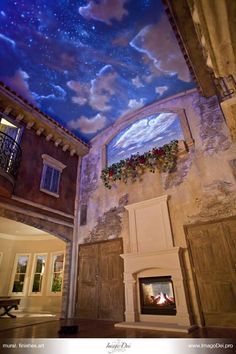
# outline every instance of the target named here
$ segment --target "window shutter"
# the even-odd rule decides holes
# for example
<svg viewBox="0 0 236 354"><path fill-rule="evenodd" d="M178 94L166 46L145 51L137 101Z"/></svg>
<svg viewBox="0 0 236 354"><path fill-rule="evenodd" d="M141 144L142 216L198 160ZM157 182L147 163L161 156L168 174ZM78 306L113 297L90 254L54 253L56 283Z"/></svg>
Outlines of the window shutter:
<svg viewBox="0 0 236 354"><path fill-rule="evenodd" d="M60 173L61 172L55 169L53 169L53 172L51 184L51 191L57 193L58 193L59 181Z"/></svg>

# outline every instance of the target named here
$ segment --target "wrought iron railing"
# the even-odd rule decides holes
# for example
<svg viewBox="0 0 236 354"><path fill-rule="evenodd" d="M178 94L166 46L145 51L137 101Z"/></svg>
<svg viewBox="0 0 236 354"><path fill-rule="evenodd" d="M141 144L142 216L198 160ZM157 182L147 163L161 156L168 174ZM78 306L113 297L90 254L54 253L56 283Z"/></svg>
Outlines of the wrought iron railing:
<svg viewBox="0 0 236 354"><path fill-rule="evenodd" d="M214 80L217 91L217 95L218 95L220 101L223 101L228 99L231 98L236 95L236 81L232 74L226 77L219 77L217 78L213 76L213 80Z"/></svg>
<svg viewBox="0 0 236 354"><path fill-rule="evenodd" d="M18 172L19 167L21 159L22 153L21 149L17 142L12 138L6 134L0 131L0 168L10 175L14 178L15 178Z"/></svg>

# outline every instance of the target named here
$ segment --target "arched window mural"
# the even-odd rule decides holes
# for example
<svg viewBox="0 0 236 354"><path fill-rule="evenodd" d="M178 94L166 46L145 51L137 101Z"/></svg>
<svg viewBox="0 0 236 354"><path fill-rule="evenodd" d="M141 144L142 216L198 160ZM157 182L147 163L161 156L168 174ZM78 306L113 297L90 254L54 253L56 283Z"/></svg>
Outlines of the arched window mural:
<svg viewBox="0 0 236 354"><path fill-rule="evenodd" d="M140 155L156 147L162 146L174 140L184 140L184 137L178 114L169 112L163 112L161 113L153 114L147 117L135 121L120 132L111 140L107 146L107 165L109 166L120 161L128 158L132 155L139 153Z"/></svg>

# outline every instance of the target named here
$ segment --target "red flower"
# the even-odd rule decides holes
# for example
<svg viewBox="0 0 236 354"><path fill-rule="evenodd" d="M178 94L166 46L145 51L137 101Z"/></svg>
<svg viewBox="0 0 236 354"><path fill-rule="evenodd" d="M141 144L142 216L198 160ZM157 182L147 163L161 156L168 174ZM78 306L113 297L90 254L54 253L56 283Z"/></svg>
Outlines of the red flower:
<svg viewBox="0 0 236 354"><path fill-rule="evenodd" d="M128 165L127 163L128 167L133 167L133 161L128 161Z"/></svg>
<svg viewBox="0 0 236 354"><path fill-rule="evenodd" d="M139 156L139 161L142 165L143 164L146 162L146 158L141 156L140 158Z"/></svg>
<svg viewBox="0 0 236 354"><path fill-rule="evenodd" d="M113 169L109 169L109 172L108 170L109 177L112 177L114 174L114 170Z"/></svg>
<svg viewBox="0 0 236 354"><path fill-rule="evenodd" d="M164 150L160 148L161 149L153 149L153 154L159 156L163 156L165 154Z"/></svg>

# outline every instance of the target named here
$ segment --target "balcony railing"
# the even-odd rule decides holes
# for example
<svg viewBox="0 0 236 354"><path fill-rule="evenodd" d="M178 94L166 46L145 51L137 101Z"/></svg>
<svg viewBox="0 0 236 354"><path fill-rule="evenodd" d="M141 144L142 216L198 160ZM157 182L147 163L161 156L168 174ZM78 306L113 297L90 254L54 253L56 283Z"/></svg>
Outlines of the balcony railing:
<svg viewBox="0 0 236 354"><path fill-rule="evenodd" d="M22 153L21 149L17 142L12 138L6 134L0 131L0 168L5 172L14 178L16 178L18 171L21 159Z"/></svg>

